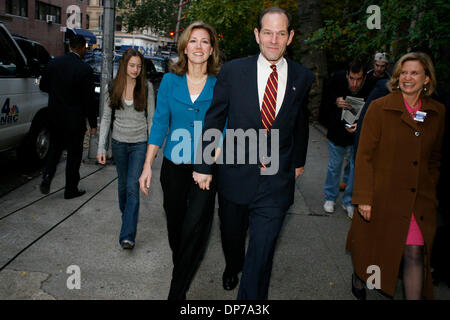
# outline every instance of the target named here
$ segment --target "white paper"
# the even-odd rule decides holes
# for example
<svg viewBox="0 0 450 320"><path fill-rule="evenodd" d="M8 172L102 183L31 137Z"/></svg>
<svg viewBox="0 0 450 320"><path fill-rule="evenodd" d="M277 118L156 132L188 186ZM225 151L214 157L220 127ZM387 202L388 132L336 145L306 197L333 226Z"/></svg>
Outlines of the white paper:
<svg viewBox="0 0 450 320"><path fill-rule="evenodd" d="M363 98L359 98L350 96L346 96L345 102L349 103L351 106L343 109L342 112L341 120L345 120L347 123L352 124L356 122L359 118L360 114L365 102Z"/></svg>

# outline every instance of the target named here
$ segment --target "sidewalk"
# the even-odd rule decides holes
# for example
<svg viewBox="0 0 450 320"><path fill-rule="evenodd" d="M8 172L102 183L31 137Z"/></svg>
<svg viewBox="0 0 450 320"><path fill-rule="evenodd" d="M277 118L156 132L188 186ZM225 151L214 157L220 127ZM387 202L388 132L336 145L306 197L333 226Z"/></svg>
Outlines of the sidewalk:
<svg viewBox="0 0 450 320"><path fill-rule="evenodd" d="M172 271L171 252L168 243L165 217L162 205L162 192L159 180L159 174L162 157L160 153L154 166L151 192L148 198L141 193L141 205L136 246L132 251L122 250L119 245L120 215L117 199L117 184L115 167L111 165L103 167L93 164L82 163L80 187L88 191L83 197L65 201L63 197L64 175L64 163L60 164L51 188L51 194L43 198L39 191L40 178L36 178L0 199L0 299L113 299L156 299L163 300L167 298ZM294 205L288 211L275 254L269 297L274 300L353 300L350 287L352 269L350 256L345 252L346 235L351 223L340 205L334 214L326 214L323 210L323 188L328 160L327 141L319 127L311 126L308 157L304 175L297 181ZM224 260L220 242L219 221L216 210L209 245L203 261L187 295L188 300L235 300L238 288L230 292L223 290L221 278L224 267ZM80 289L69 289L67 285L73 277L67 270L69 266L78 266L81 274ZM450 290L442 284L435 290L436 299L450 299ZM375 291L368 291L368 299L387 299ZM403 299L400 280L395 299Z"/></svg>

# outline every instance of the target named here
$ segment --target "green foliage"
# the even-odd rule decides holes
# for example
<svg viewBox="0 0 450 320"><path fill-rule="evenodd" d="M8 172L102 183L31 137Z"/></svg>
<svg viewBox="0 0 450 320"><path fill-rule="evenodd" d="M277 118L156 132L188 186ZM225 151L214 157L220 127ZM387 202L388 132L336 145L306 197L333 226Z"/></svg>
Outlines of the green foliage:
<svg viewBox="0 0 450 320"><path fill-rule="evenodd" d="M187 20L187 24L197 20L201 20L213 26L221 37L220 48L228 59L248 56L257 53L259 49L254 36L254 30L257 25L258 15L265 8L273 6L280 6L295 16L297 9L297 0L281 0L275 1L253 0L241 1L243 0L202 0L200 1L192 1L186 13Z"/></svg>
<svg viewBox="0 0 450 320"><path fill-rule="evenodd" d="M438 77L448 80L449 62L444 57L448 49L450 34L447 30L450 30L450 2L446 0L417 0L413 1L395 0L366 0L355 3L354 1L336 2L332 0L322 0L322 16L324 20L324 26L312 34L306 42L316 48L326 50L328 57L336 62L344 62L354 58L359 58L367 62L371 60L375 52L382 50L390 53L393 62L407 52L409 48L421 45L428 45L434 53L437 62ZM381 29L368 30L366 23L371 14L365 12L370 5L378 5L381 10Z"/></svg>
<svg viewBox="0 0 450 320"><path fill-rule="evenodd" d="M186 18L181 21L180 30L196 20L201 20L212 25L220 36L220 49L228 59L247 56L258 52L258 46L255 40L253 31L257 24L258 15L265 7L278 6L287 10L292 14L294 28L298 27L297 10L298 0L227 0L192 0L182 9ZM119 8L133 8L122 15L123 21L129 32L149 26L155 31L159 31L167 36L170 31L175 31L178 11L179 0L153 0L143 1L134 6L132 4L136 0L119 0Z"/></svg>
<svg viewBox="0 0 450 320"><path fill-rule="evenodd" d="M124 8L129 10L124 11L122 15L123 21L127 28L128 32L148 27L151 27L154 31L167 36L170 31L174 31L175 29L177 18L179 0L152 0L142 1L136 4L136 0L120 0L118 4L118 8Z"/></svg>

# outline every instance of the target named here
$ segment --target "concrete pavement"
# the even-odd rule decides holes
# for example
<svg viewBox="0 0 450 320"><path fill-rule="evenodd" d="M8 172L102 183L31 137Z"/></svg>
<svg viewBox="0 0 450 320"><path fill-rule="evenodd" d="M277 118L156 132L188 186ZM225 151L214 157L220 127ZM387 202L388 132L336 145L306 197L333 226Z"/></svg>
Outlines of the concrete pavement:
<svg viewBox="0 0 450 320"><path fill-rule="evenodd" d="M159 181L159 173L162 157L160 152L154 167L151 194L147 197L141 194L141 205L136 246L132 251L122 250L117 242L120 228L120 212L118 207L116 171L113 165L103 167L93 164L83 163L80 171L82 178L80 186L88 191L84 196L70 200L63 199L64 173L64 163L60 163L49 196L42 196L39 191L40 178L34 179L0 199L0 299L85 299L90 300L167 299L172 269L171 252L168 243L165 217L162 205L162 192ZM310 130L310 141L305 174L297 181L294 205L289 210L279 240L275 255L269 295L270 300L353 300L350 285L352 269L350 256L345 252L346 235L351 222L339 204L334 214L326 214L323 210L323 189L328 159L327 141L321 126L313 125ZM216 209L208 250L186 297L191 300L234 300L238 289L229 292L222 289L221 278L224 267L224 260L220 242L219 222ZM442 285L436 287L435 294L438 299L450 299L450 289ZM368 291L368 299L387 299L375 291ZM395 299L402 299L401 284L399 280ZM80 271L80 283L74 280L76 275L71 268ZM79 283L80 289L72 288Z"/></svg>

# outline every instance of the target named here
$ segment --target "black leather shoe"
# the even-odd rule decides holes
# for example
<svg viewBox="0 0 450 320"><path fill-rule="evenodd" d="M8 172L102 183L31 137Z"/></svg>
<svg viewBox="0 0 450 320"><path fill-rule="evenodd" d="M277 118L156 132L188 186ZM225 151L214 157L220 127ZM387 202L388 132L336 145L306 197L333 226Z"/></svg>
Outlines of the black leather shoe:
<svg viewBox="0 0 450 320"><path fill-rule="evenodd" d="M48 194L50 190L51 180L48 176L44 176L42 181L40 185L40 190L42 194Z"/></svg>
<svg viewBox="0 0 450 320"><path fill-rule="evenodd" d="M359 300L366 300L366 292L365 288L359 289L355 287L354 283L355 279L354 280L355 276L353 274L352 276L352 293L358 301Z"/></svg>
<svg viewBox="0 0 450 320"><path fill-rule="evenodd" d="M239 281L237 274L231 274L231 275L224 273L222 278L223 282L223 288L228 291L233 290L237 285Z"/></svg>
<svg viewBox="0 0 450 320"><path fill-rule="evenodd" d="M75 192L65 193L64 194L64 199L72 199L78 197L79 197L85 194L87 192L84 190L80 189Z"/></svg>

